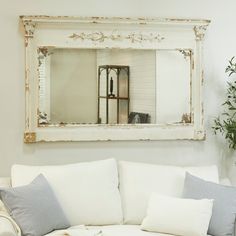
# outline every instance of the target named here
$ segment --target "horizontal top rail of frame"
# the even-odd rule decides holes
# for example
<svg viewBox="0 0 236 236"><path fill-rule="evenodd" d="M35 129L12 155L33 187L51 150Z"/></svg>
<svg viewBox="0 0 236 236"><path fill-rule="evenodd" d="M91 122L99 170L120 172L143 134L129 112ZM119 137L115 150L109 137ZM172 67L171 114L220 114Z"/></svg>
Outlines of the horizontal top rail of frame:
<svg viewBox="0 0 236 236"><path fill-rule="evenodd" d="M68 16L59 16L37 15L25 15L19 17L24 21L22 22L49 23L98 23L109 24L113 23L128 24L147 24L158 25L167 24L172 25L179 24L184 25L182 24L189 25L207 25L212 21L205 19L199 19L177 18L150 18L142 17L138 18L120 17L90 17Z"/></svg>

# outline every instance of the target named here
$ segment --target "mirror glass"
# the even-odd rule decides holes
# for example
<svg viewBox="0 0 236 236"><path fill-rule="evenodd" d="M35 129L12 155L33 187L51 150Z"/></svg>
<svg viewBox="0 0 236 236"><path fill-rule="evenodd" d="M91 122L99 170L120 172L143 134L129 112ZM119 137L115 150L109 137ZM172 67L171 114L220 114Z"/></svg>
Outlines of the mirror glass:
<svg viewBox="0 0 236 236"><path fill-rule="evenodd" d="M191 50L186 49L166 50L110 49L85 49L38 47L39 95L38 126L65 124L155 124L192 123L191 112Z"/></svg>

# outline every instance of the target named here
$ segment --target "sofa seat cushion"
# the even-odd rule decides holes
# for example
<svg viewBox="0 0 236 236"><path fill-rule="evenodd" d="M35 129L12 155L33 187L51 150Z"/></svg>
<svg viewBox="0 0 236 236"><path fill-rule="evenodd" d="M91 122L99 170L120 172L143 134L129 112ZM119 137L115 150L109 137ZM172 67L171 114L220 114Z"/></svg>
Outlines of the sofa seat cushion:
<svg viewBox="0 0 236 236"><path fill-rule="evenodd" d="M87 227L90 229L94 229L101 230L102 232L102 236L168 236L168 234L157 233L149 232L141 230L141 229L140 225L110 225L110 226L92 227Z"/></svg>
<svg viewBox="0 0 236 236"><path fill-rule="evenodd" d="M45 235L46 236L174 236L174 235L158 233L150 232L145 231L141 230L140 225L109 225L107 226L79 226L68 228L67 230L55 231L49 234Z"/></svg>
<svg viewBox="0 0 236 236"><path fill-rule="evenodd" d="M96 227L96 229L101 229L103 236L167 236L166 234L162 234L158 233L149 232L141 230L141 229L140 225L112 225L110 226ZM94 226L93 229L95 229Z"/></svg>

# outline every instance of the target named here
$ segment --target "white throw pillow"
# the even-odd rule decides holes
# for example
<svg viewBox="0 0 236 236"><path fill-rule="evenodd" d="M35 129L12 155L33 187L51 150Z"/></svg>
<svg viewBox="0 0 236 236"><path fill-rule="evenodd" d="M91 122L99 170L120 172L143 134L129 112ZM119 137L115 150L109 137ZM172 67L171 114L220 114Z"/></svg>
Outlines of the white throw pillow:
<svg viewBox="0 0 236 236"><path fill-rule="evenodd" d="M185 199L170 197L157 194L152 194L148 206L147 215L142 222L141 229L153 232L165 233L169 234L185 236L206 236L207 234L208 228L212 213L213 201L212 199L205 199L199 200L189 199Z"/></svg>
<svg viewBox="0 0 236 236"><path fill-rule="evenodd" d="M124 221L125 224L140 224L145 216L148 202L151 194L154 192L175 197L181 197L184 185L185 174L187 170L188 172L203 179L217 183L219 182L218 171L217 166L191 167L185 167L169 166L159 165L140 163L120 161L119 164L120 190L122 203L123 207Z"/></svg>
<svg viewBox="0 0 236 236"><path fill-rule="evenodd" d="M13 165L11 174L13 187L29 184L35 177L41 173L45 176L53 189L71 225L78 225L82 224L87 225L98 225L117 224L121 223L123 218L119 191L118 186L118 174L116 161L113 159L99 161L82 163L81 163L58 166L33 166Z"/></svg>

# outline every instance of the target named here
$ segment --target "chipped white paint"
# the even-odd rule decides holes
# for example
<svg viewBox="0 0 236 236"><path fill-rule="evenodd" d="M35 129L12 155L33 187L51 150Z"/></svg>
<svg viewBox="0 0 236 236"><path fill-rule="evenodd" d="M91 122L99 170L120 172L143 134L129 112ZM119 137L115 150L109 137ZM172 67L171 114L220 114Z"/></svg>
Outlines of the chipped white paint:
<svg viewBox="0 0 236 236"><path fill-rule="evenodd" d="M197 38L195 39L200 41L204 38L207 27L206 25L201 25L203 26L195 26L194 29L196 37Z"/></svg>
<svg viewBox="0 0 236 236"><path fill-rule="evenodd" d="M206 29L210 21L206 20L186 19L167 19L123 18L86 17L38 16L22 16L21 19L24 25L25 31L26 63L26 77L25 82L26 104L25 131L25 142L52 141L79 141L102 140L160 140L183 139L201 140L205 137L203 113L202 88L202 41L204 37ZM87 125L65 124L38 126L39 103L38 92L38 59L37 51L39 47L50 47L63 48L119 48L148 49L179 50L184 56L192 56L191 81L191 123L185 123L158 125L153 124L143 125Z"/></svg>
<svg viewBox="0 0 236 236"><path fill-rule="evenodd" d="M120 41L127 40L131 42L131 43L135 43L136 42L141 43L145 41L153 42L158 41L156 42L160 42L165 39L164 38L164 37L159 34L153 35L155 34L149 33L151 34L134 33L130 34L121 34L117 32L113 32L110 34L105 34L102 32L95 32L89 33L87 34L83 32L84 33L77 33L79 34L74 33L70 36L68 37L76 40L78 39L83 40L88 40L100 42L100 43L106 41L104 40Z"/></svg>

